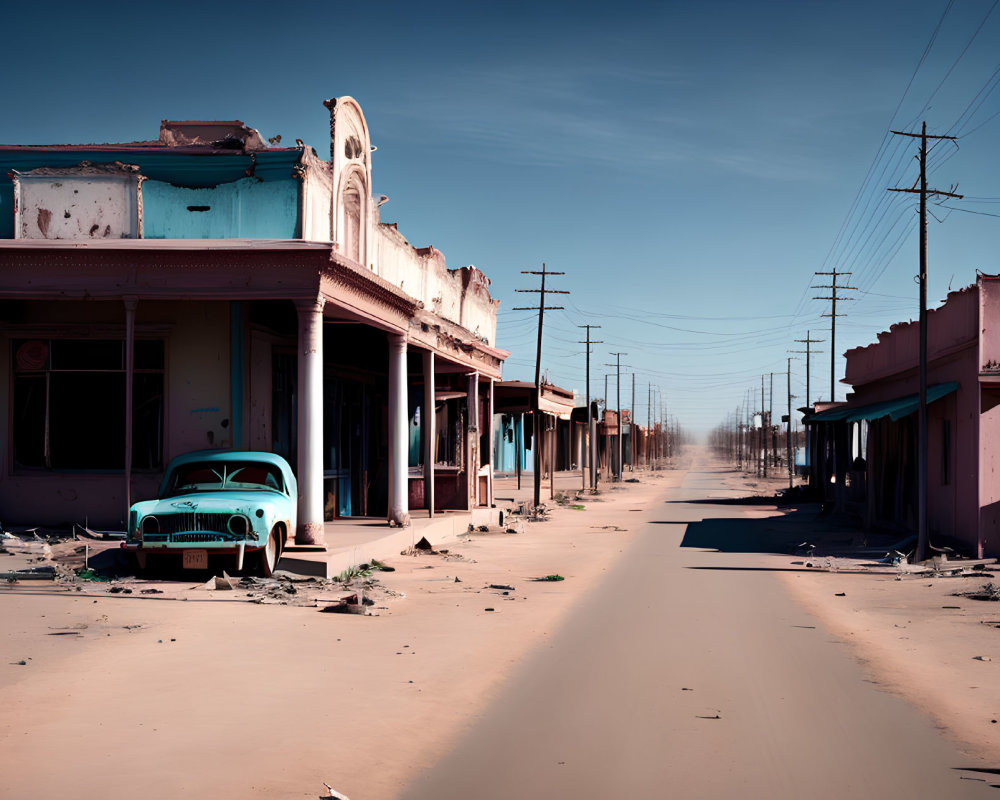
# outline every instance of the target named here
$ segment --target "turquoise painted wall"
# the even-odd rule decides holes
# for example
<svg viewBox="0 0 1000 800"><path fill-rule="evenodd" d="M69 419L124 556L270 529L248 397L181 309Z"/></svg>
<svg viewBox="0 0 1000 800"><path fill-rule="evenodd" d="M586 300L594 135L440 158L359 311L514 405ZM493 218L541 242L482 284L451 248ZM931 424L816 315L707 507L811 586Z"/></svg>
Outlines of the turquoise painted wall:
<svg viewBox="0 0 1000 800"><path fill-rule="evenodd" d="M299 182L294 179L261 182L254 178L245 178L234 182L220 184L212 188L183 188L162 181L146 180L142 184L144 238L263 238L290 239L298 237Z"/></svg>

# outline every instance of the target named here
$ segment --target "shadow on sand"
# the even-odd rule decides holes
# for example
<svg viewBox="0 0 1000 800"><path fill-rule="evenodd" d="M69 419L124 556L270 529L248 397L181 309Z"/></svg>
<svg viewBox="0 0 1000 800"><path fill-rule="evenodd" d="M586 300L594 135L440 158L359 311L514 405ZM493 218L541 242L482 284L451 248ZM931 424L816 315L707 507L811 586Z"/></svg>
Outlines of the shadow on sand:
<svg viewBox="0 0 1000 800"><path fill-rule="evenodd" d="M717 551L723 553L753 553L810 556L817 557L850 553L857 554L859 550L879 551L888 549L899 536L893 533L865 531L842 519L834 518L822 512L819 504L804 504L764 518L730 517L714 517L688 523L680 547ZM678 520L653 520L654 524L686 524Z"/></svg>

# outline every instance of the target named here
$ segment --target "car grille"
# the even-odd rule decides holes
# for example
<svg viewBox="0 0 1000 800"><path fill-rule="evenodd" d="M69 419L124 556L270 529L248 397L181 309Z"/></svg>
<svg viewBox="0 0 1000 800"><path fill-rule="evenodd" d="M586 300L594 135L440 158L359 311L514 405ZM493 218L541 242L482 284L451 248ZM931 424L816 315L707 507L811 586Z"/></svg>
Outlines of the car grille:
<svg viewBox="0 0 1000 800"><path fill-rule="evenodd" d="M146 543L181 542L195 542L238 541L253 537L252 530L247 537L229 532L228 525L233 515L226 513L205 513L183 512L174 514L156 514L159 531L146 533L142 538Z"/></svg>

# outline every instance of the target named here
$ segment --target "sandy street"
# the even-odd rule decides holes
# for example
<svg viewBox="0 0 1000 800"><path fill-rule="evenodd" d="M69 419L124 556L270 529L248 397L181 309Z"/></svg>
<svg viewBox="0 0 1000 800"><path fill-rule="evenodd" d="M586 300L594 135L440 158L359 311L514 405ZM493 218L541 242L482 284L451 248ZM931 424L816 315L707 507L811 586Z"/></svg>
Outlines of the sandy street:
<svg viewBox="0 0 1000 800"><path fill-rule="evenodd" d="M448 758L415 783L404 798L612 797L777 798L981 797L993 791L957 768L970 765L969 757L943 738L932 722L899 699L876 688L849 652L794 603L760 555L691 549L686 533L720 509L685 501L721 496L718 472L696 467L678 488L669 490L642 514L642 532L596 593L577 608L559 632L521 666L501 695Z"/></svg>
<svg viewBox="0 0 1000 800"><path fill-rule="evenodd" d="M996 660L974 660L991 647L996 631L967 608L943 633L936 627L946 581L932 589L877 576L807 571L792 556L758 553L743 536L749 521L780 517L773 507L720 505L710 501L749 493L733 473L709 462L649 476L555 511L548 522L525 524L522 534L470 534L439 553L393 558L394 573L379 573L369 616L321 613L331 589L300 587L296 605L248 602L247 591L213 592L191 583L134 583L132 594L110 594L107 583L79 587L31 581L0 587L0 798L317 798L325 781L353 800L405 798L830 797L977 797L990 795L999 753L994 740L1000 693ZM900 614L928 624L924 643L899 636ZM957 655L942 682L940 642ZM535 581L557 573L564 581Z"/></svg>

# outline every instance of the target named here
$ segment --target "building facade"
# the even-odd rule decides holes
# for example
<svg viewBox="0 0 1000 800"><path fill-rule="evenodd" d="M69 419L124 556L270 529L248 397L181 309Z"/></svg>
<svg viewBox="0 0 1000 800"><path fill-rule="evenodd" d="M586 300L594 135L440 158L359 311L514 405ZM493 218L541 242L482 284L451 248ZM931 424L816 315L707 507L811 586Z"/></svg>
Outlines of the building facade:
<svg viewBox="0 0 1000 800"><path fill-rule="evenodd" d="M466 508L491 502L492 388L507 354L495 347L497 302L490 297L488 277L474 267L448 269L440 250L412 247L395 226L381 221L382 195L372 197L371 139L361 107L349 96L326 101L330 116L330 160L323 160L311 146L273 147L240 121L163 121L158 140L120 144L0 146L0 298L0 401L7 423L0 431L0 511L2 522L54 525L77 523L120 529L131 501L152 497L170 457L201 448L255 449L280 453L293 464L300 488L298 542L322 544L325 520L346 516L380 517L406 525L410 509Z"/></svg>
<svg viewBox="0 0 1000 800"><path fill-rule="evenodd" d="M928 312L928 529L932 546L936 541L951 542L977 557L1000 555L1000 276L979 275L975 285L950 294L942 306ZM914 533L918 517L917 450L918 443L919 323L901 323L880 334L876 343L847 351L845 381L853 390L846 403L816 409L804 419L810 431L810 483L821 488L825 498L857 511L867 524Z"/></svg>

